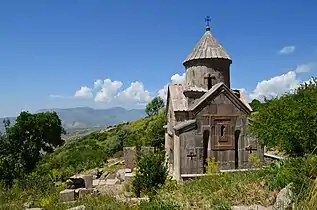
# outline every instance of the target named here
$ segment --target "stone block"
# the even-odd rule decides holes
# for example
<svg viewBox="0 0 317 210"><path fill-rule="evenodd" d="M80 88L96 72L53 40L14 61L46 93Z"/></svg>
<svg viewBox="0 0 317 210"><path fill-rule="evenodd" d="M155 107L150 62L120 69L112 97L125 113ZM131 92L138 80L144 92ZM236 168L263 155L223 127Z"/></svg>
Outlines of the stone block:
<svg viewBox="0 0 317 210"><path fill-rule="evenodd" d="M132 173L126 173L125 176L125 183L129 183L131 179L134 174Z"/></svg>
<svg viewBox="0 0 317 210"><path fill-rule="evenodd" d="M65 190L60 192L60 199L62 202L73 201L75 200L75 191L72 189L67 189Z"/></svg>
<svg viewBox="0 0 317 210"><path fill-rule="evenodd" d="M88 194L92 194L93 193L93 189L92 188L88 189L84 188L80 188L78 192L78 194L79 198L80 198Z"/></svg>
<svg viewBox="0 0 317 210"><path fill-rule="evenodd" d="M112 179L116 178L116 174L112 173L114 174L109 174L107 177L107 179Z"/></svg>
<svg viewBox="0 0 317 210"><path fill-rule="evenodd" d="M93 175L83 175L83 177L82 177L84 180L85 184L85 188L88 189L92 188L93 186Z"/></svg>
<svg viewBox="0 0 317 210"><path fill-rule="evenodd" d="M109 172L105 171L107 172L102 172L104 173L100 176L100 180L105 180L109 174Z"/></svg>
<svg viewBox="0 0 317 210"><path fill-rule="evenodd" d="M125 168L128 168L132 170L135 166L136 162L136 147L125 147L124 150L124 156Z"/></svg>
<svg viewBox="0 0 317 210"><path fill-rule="evenodd" d="M106 180L102 180L98 179L97 180L93 180L93 187L102 186L102 185L106 185Z"/></svg>
<svg viewBox="0 0 317 210"><path fill-rule="evenodd" d="M119 169L116 174L116 178L119 180L121 181L119 182L123 182L125 179L125 172L126 174L125 169Z"/></svg>

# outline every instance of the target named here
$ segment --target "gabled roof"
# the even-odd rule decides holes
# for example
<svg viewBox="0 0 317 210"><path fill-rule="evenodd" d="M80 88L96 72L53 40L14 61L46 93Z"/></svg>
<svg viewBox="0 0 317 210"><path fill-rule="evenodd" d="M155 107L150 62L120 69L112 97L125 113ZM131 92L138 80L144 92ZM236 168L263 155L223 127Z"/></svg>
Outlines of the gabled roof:
<svg viewBox="0 0 317 210"><path fill-rule="evenodd" d="M202 37L192 50L190 54L189 54L184 62L184 64L189 61L193 60L202 59L220 59L226 59L231 60L230 56L227 53L222 46L216 39L212 34L209 27L208 28L207 26L206 31Z"/></svg>
<svg viewBox="0 0 317 210"><path fill-rule="evenodd" d="M194 120L187 120L180 123L175 126L174 125L174 129L177 133L181 133L190 131L197 128L196 119L192 119Z"/></svg>
<svg viewBox="0 0 317 210"><path fill-rule="evenodd" d="M183 93L185 88L183 85L179 84L172 84L168 86L168 94L167 103L172 103L173 111L186 111L188 108L188 104L187 99Z"/></svg>
<svg viewBox="0 0 317 210"><path fill-rule="evenodd" d="M196 123L196 119L192 119L194 120L187 120L180 123L175 126L174 127L175 130L179 130L186 127L191 125L195 123Z"/></svg>
<svg viewBox="0 0 317 210"><path fill-rule="evenodd" d="M187 110L191 111L195 111L204 101L213 96L217 96L220 92L225 91L225 93L229 96L233 103L235 103L241 107L245 109L243 110L248 113L251 113L252 111L251 107L241 100L238 96L233 93L233 91L228 88L225 84L221 82L222 83L218 83L215 85L198 100Z"/></svg>

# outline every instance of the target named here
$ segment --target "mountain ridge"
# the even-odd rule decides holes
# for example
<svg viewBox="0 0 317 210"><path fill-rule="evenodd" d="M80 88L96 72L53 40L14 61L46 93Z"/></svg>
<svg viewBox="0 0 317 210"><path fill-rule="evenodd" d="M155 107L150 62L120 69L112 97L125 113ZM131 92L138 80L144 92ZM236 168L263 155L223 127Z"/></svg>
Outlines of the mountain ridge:
<svg viewBox="0 0 317 210"><path fill-rule="evenodd" d="M99 128L105 127L117 124L135 120L143 117L146 115L144 109L127 109L120 107L114 107L106 109L96 109L88 107L77 107L73 108L60 108L40 109L34 113L49 112L55 111L58 115L62 121L63 126L66 130L71 129ZM5 117L0 119L0 132L4 131L3 119L9 119L14 124L16 117Z"/></svg>

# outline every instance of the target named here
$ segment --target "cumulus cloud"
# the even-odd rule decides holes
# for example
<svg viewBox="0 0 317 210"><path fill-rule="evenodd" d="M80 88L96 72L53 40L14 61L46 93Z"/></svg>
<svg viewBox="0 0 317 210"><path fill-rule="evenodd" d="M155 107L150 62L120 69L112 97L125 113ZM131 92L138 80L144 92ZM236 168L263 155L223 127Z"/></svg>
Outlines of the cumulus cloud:
<svg viewBox="0 0 317 210"><path fill-rule="evenodd" d="M181 74L176 74L172 75L170 79L171 81L163 86L158 92L158 96L159 96L165 101L167 100L167 96L168 86L170 84L185 84L186 80L186 75L184 72L183 74L179 75Z"/></svg>
<svg viewBox="0 0 317 210"><path fill-rule="evenodd" d="M94 84L94 88L101 88L96 94L95 98L95 102L111 102L113 98L117 93L122 86L124 84L120 81L110 81L112 80L108 78L104 80L96 80Z"/></svg>
<svg viewBox="0 0 317 210"><path fill-rule="evenodd" d="M291 91L298 87L299 83L300 85L300 80L298 79L295 71L290 71L286 73L279 76L272 77L272 78L268 80L264 80L258 83L255 89L251 93L249 98L254 99L263 99L263 97L275 97L287 92Z"/></svg>
<svg viewBox="0 0 317 210"><path fill-rule="evenodd" d="M136 81L137 82L132 82L129 87L122 91L117 94L114 99L115 99L115 101L121 103L119 104L126 103L146 104L152 99L151 93L147 90L145 90L143 83Z"/></svg>
<svg viewBox="0 0 317 210"><path fill-rule="evenodd" d="M254 90L250 92L244 89L240 89L241 92L247 101L250 101L254 99L262 100L265 97L270 98L279 96L285 93L291 92L295 90L299 85L304 83L310 81L310 80L302 82L299 78L299 74L309 72L313 70L316 66L316 63L312 62L308 63L299 65L293 70L281 75L273 77L267 80L264 80L258 83Z"/></svg>
<svg viewBox="0 0 317 210"><path fill-rule="evenodd" d="M310 63L298 65L295 69L294 71L297 73L304 73L312 71L316 66L316 64L312 62L310 62Z"/></svg>
<svg viewBox="0 0 317 210"><path fill-rule="evenodd" d="M278 54L283 55L290 54L294 52L296 48L295 46L286 46L282 48L278 53Z"/></svg>
<svg viewBox="0 0 317 210"><path fill-rule="evenodd" d="M92 89L87 87L88 86L81 86L81 88L75 92L74 97L83 98L92 98L93 96Z"/></svg>
<svg viewBox="0 0 317 210"><path fill-rule="evenodd" d="M74 96L66 96L53 94L49 97L56 98L71 98L78 97L90 99L95 95L94 100L97 103L106 103L112 105L143 105L148 103L156 94L161 97L166 101L167 97L168 84L185 84L186 73L182 74L175 74L171 76L169 83L165 84L154 96L145 88L143 83L139 81L132 82L129 86L122 90L123 83L120 81L113 81L108 78L104 80L98 79L93 83L93 87L83 86L77 91ZM316 67L316 63L312 62L310 63L302 64L284 74L267 79L259 82L253 90L249 91L243 88L238 88L243 96L248 101L255 99L261 100L265 97L269 98L279 96L287 92L294 91L302 82L298 77L301 73L310 72Z"/></svg>
<svg viewBox="0 0 317 210"><path fill-rule="evenodd" d="M102 88L104 81L99 79L95 81L94 84L94 89L97 89Z"/></svg>

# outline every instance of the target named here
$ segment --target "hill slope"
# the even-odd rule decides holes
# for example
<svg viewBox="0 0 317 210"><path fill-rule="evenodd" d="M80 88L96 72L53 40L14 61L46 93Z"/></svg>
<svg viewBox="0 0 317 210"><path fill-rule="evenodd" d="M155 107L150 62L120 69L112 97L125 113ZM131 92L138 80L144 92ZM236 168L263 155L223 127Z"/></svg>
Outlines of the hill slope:
<svg viewBox="0 0 317 210"><path fill-rule="evenodd" d="M56 109L42 109L37 112L55 111L58 115L62 121L63 127L67 130L80 129L91 128L95 128L118 124L123 122L132 121L141 118L145 116L145 111L140 109L136 109L128 110L120 107L116 107L107 109L96 109L85 107L77 107L79 108ZM4 130L3 122L2 122L4 118L0 118L0 132ZM16 117L9 117L10 121L14 123Z"/></svg>

